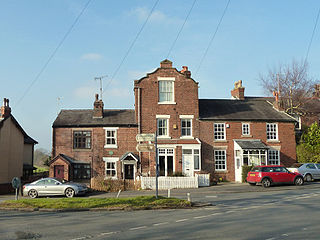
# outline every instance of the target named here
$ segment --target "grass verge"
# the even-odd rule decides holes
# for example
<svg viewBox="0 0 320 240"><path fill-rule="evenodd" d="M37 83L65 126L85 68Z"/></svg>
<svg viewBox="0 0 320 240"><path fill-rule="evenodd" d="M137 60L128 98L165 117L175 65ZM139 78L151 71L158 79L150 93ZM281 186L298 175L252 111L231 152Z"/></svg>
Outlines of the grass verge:
<svg viewBox="0 0 320 240"><path fill-rule="evenodd" d="M8 200L0 203L0 208L31 208L29 209L35 208L42 209L40 208L53 209L85 209L90 208L117 209L151 209L174 208L187 208L191 207L191 203L185 200L178 199L174 198L168 198L160 197L157 199L153 196L140 196L142 197L128 198L64 198L60 199L48 198L26 199L17 200Z"/></svg>

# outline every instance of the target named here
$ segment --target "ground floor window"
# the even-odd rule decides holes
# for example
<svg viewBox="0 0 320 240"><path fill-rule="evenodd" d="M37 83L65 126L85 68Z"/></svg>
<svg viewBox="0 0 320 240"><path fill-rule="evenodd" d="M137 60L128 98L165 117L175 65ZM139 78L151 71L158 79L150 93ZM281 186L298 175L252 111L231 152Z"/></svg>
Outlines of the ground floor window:
<svg viewBox="0 0 320 240"><path fill-rule="evenodd" d="M246 165L265 165L266 163L266 150L243 150L243 164Z"/></svg>
<svg viewBox="0 0 320 240"><path fill-rule="evenodd" d="M214 150L215 169L215 170L219 171L223 171L226 170L226 150Z"/></svg>
<svg viewBox="0 0 320 240"><path fill-rule="evenodd" d="M89 164L75 164L73 167L73 179L90 179L91 175L91 169Z"/></svg>
<svg viewBox="0 0 320 240"><path fill-rule="evenodd" d="M118 160L118 158L103 158L103 159L105 162L105 178L116 178L117 176L116 164Z"/></svg>
<svg viewBox="0 0 320 240"><path fill-rule="evenodd" d="M174 150L172 149L158 149L159 168L159 175L162 176L172 176L174 171Z"/></svg>
<svg viewBox="0 0 320 240"><path fill-rule="evenodd" d="M269 150L268 153L269 157L268 155L268 164L271 165L280 165L280 155L278 150Z"/></svg>

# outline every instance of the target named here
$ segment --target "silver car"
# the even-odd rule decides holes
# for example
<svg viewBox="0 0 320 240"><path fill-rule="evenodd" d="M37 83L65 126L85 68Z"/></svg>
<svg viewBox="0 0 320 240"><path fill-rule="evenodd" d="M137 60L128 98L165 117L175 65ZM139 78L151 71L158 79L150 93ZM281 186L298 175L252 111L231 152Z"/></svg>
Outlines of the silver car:
<svg viewBox="0 0 320 240"><path fill-rule="evenodd" d="M297 169L299 173L303 175L305 180L305 181L309 182L313 180L314 179L320 179L320 163L304 163Z"/></svg>
<svg viewBox="0 0 320 240"><path fill-rule="evenodd" d="M31 198L35 198L39 196L60 195L64 195L69 198L71 198L75 196L76 195L86 194L88 188L84 185L79 183L70 182L64 183L54 178L43 178L23 186L23 194L24 196L28 196Z"/></svg>

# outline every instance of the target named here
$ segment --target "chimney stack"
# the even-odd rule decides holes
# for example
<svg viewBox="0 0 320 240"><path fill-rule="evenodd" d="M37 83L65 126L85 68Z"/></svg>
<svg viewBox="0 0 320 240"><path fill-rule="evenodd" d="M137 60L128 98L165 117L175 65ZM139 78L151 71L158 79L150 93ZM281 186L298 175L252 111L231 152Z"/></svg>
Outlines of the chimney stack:
<svg viewBox="0 0 320 240"><path fill-rule="evenodd" d="M97 94L96 93L95 98L93 113L93 118L103 118L103 114L104 108L103 110L104 105L103 101L100 99L99 101L99 94Z"/></svg>
<svg viewBox="0 0 320 240"><path fill-rule="evenodd" d="M242 85L242 80L240 80L236 82L235 81L234 88L235 89L231 90L231 94L232 98L239 100L243 100L245 99L244 95L244 91L245 89Z"/></svg>
<svg viewBox="0 0 320 240"><path fill-rule="evenodd" d="M191 76L191 72L189 71L187 66L182 66L182 70L180 72L184 74L186 77L190 78Z"/></svg>
<svg viewBox="0 0 320 240"><path fill-rule="evenodd" d="M170 60L166 59L161 62L160 63L160 68L172 68L172 62Z"/></svg>
<svg viewBox="0 0 320 240"><path fill-rule="evenodd" d="M273 103L274 108L280 111L283 111L284 110L282 106L282 104L280 100L280 92L276 91L273 91L273 96L275 97L275 101Z"/></svg>
<svg viewBox="0 0 320 240"><path fill-rule="evenodd" d="M11 115L11 108L9 106L9 99L5 98L4 97L3 106L1 106L1 109L0 118L5 118Z"/></svg>

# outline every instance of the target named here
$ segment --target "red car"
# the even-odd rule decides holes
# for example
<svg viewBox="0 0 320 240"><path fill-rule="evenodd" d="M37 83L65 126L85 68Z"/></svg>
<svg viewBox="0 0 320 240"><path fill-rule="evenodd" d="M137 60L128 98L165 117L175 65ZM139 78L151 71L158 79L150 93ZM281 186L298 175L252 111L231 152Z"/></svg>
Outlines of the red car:
<svg viewBox="0 0 320 240"><path fill-rule="evenodd" d="M304 180L302 175L298 173L294 173L287 170L284 166L276 165L260 165L262 166L257 166L253 167L251 171L248 173L247 178L247 182L251 185L256 185L257 183L261 183L263 187L269 187L273 184L278 184L289 183L297 185L302 185L304 184Z"/></svg>

